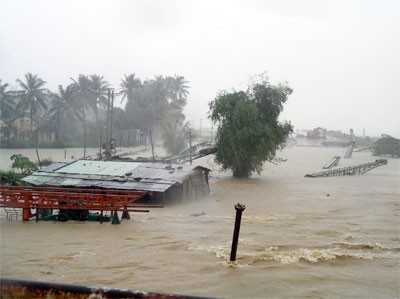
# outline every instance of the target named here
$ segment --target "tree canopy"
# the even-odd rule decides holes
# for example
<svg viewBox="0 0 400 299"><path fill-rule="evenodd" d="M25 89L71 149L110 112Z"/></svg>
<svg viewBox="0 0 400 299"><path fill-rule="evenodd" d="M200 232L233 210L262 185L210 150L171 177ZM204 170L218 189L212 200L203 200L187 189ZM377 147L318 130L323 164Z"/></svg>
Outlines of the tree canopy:
<svg viewBox="0 0 400 299"><path fill-rule="evenodd" d="M190 129L189 122L183 123L178 120L174 122L169 122L163 126L163 146L167 153L173 155L177 155L181 153L187 149L188 138Z"/></svg>
<svg viewBox="0 0 400 299"><path fill-rule="evenodd" d="M374 149L373 151L375 155L388 155L400 157L400 139L397 139L391 136L384 134L382 134L381 138L376 141L374 145Z"/></svg>
<svg viewBox="0 0 400 299"><path fill-rule="evenodd" d="M0 128L0 147L24 147L36 144L47 146L80 146L84 145L97 146L104 137L103 132L107 116L108 91L113 88L101 75L95 74L90 75L80 74L75 78L71 78L72 82L64 87L60 85L57 92L52 92L45 87L46 82L36 74L27 73L23 80L17 79L17 90L13 89L0 78L0 118L2 122ZM119 140L122 145L122 132L125 136L125 145L130 146L145 142L150 130L154 139L160 139L165 126L182 126L185 118L183 110L186 105L189 92L188 81L181 75L167 76L155 76L154 79L141 80L133 73L124 76L115 92L115 97L120 97L121 104L125 100L125 108L113 107L113 126L114 134L118 131ZM26 115L30 120L30 132L27 132L22 123Z"/></svg>
<svg viewBox="0 0 400 299"><path fill-rule="evenodd" d="M221 92L214 100L209 103L210 110L209 117L213 122L218 124L216 139L217 152L216 155L216 162L221 165L224 170L232 169L234 177L248 177L254 172L260 173L262 169L264 162L275 160L276 151L284 148L286 138L293 130L292 125L287 121L280 122L278 118L289 96L293 91L288 85L284 84L272 85L265 77L261 82L250 85L246 91Z"/></svg>
<svg viewBox="0 0 400 299"><path fill-rule="evenodd" d="M20 101L18 104L23 111L28 109L31 123L31 135L33 135L33 117L39 111L47 109L46 98L49 92L44 86L46 82L37 76L30 73L25 74L25 82L19 79L16 80L22 90L18 90Z"/></svg>

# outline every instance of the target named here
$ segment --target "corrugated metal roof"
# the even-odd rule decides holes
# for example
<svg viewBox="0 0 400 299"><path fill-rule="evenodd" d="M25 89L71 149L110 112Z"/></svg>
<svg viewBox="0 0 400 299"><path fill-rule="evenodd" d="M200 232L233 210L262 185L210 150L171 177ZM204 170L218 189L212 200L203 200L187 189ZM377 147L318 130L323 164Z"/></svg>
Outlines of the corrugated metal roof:
<svg viewBox="0 0 400 299"><path fill-rule="evenodd" d="M205 167L186 165L171 165L156 163L130 162L102 161L82 160L66 160L52 164L46 168L42 169L23 179L24 181L34 185L92 187L111 189L130 189L148 191L164 192L175 184L180 184L192 174L196 168L208 171Z"/></svg>
<svg viewBox="0 0 400 299"><path fill-rule="evenodd" d="M77 160L59 169L55 170L55 172L70 173L86 174L105 175L122 176L126 173L139 166L140 166L140 163L135 163L135 165L126 162L104 161L82 160Z"/></svg>

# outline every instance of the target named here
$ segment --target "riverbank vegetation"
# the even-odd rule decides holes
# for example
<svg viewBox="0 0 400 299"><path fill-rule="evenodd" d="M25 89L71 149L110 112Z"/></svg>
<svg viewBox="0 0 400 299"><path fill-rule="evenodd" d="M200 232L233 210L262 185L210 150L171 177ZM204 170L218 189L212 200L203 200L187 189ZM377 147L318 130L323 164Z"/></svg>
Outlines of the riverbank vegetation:
<svg viewBox="0 0 400 299"><path fill-rule="evenodd" d="M71 78L71 82L68 86L59 85L56 91L49 90L46 86L46 81L41 78L37 74L27 73L24 78L16 80L16 88L11 89L9 84L0 80L0 148L14 148L53 147L59 148L70 147L97 147L106 141L106 134L107 108L111 99L125 105L124 108L112 107L112 135L120 145L133 146L146 142L151 131L154 139L161 138L161 132L167 128L176 127L178 132L187 131L183 110L186 105L189 92L188 81L182 76L156 76L152 79L142 80L133 74L126 75L122 78L118 87L114 89L102 76L97 74L89 75L80 74L75 78Z"/></svg>
<svg viewBox="0 0 400 299"><path fill-rule="evenodd" d="M12 160L11 170L0 170L0 185L21 185L26 184L22 180L25 176L29 175L37 170L42 167L50 165L54 162L50 159L44 159L35 163L28 158L20 154L15 154L10 157L11 162Z"/></svg>

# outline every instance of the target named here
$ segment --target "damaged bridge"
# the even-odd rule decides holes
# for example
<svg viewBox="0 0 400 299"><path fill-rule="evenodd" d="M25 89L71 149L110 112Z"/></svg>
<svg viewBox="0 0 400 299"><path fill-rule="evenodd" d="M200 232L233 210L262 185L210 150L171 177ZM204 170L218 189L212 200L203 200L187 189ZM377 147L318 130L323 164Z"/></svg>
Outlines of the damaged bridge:
<svg viewBox="0 0 400 299"><path fill-rule="evenodd" d="M372 162L361 164L355 166L351 166L340 168L328 170L316 173L306 174L305 177L309 177L313 178L320 177L341 176L350 175L360 175L365 173L375 168L380 166L387 165L387 159L379 159L374 162Z"/></svg>

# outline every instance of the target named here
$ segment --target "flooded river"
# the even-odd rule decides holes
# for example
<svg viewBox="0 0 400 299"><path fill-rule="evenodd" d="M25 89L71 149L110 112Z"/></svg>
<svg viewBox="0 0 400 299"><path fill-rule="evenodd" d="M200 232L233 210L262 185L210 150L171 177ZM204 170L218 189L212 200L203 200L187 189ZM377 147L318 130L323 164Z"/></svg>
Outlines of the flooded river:
<svg viewBox="0 0 400 299"><path fill-rule="evenodd" d="M228 173L220 172L210 156L194 161L199 164L211 168L211 193L209 197L142 213L131 214L131 220L125 220L119 225L77 222L37 222L8 221L3 215L0 219L1 227L1 277L111 287L225 298L400 298L400 292L400 194L399 159L388 158L388 165L377 168L363 175L325 178L304 178L305 173L316 172L335 155L344 156L343 148L289 147L278 155L287 161L278 166L267 163L262 174L249 179L234 179ZM234 206L238 203L245 204L236 262L229 262L235 214ZM339 167L375 161L371 153L356 152L351 159L341 159ZM64 159L64 151L48 150L42 158ZM3 167L13 151L1 150L1 163ZM29 150L30 156L35 159L35 151ZM68 153L68 157L80 155Z"/></svg>

